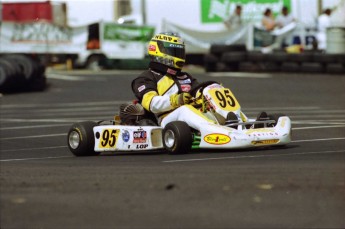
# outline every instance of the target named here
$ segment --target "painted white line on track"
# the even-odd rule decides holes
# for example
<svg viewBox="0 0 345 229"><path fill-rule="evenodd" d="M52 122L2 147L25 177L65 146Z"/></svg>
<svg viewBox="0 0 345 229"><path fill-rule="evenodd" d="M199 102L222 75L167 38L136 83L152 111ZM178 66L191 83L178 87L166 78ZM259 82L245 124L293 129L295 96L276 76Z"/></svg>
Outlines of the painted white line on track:
<svg viewBox="0 0 345 229"><path fill-rule="evenodd" d="M30 158L14 159L6 159L0 160L0 162L5 162L18 161L22 161L37 160L52 159L70 158L75 157L73 156L61 156L57 157L50 157L34 158Z"/></svg>
<svg viewBox="0 0 345 229"><path fill-rule="evenodd" d="M66 113L74 111L75 112L82 112L84 113L90 111L96 111L100 112L105 111L114 111L114 107L112 106L96 106L88 107L84 106L86 107L78 107L76 110L76 107L67 107L63 108L59 107L46 108L48 107L42 108L34 108L34 110L32 110L31 109L30 114L42 113L46 114L47 113L56 113L54 114L61 113ZM18 112L16 111L10 110L7 110L2 112L2 114L6 115L7 114L12 114Z"/></svg>
<svg viewBox="0 0 345 229"><path fill-rule="evenodd" d="M67 133L61 133L57 134L53 134L41 135L23 136L17 137L1 138L0 140L9 140L22 139L37 138L52 137L63 136L67 136Z"/></svg>
<svg viewBox="0 0 345 229"><path fill-rule="evenodd" d="M81 69L83 70L74 69L73 71L63 70L51 70L51 72L48 68L48 74L63 75L73 76L77 76L84 75L88 77L90 76L94 77L95 75L100 76L108 77L112 77L115 75L123 76L128 74L137 76L138 75L143 72L141 71L143 70L105 70L99 71L89 70Z"/></svg>
<svg viewBox="0 0 345 229"><path fill-rule="evenodd" d="M288 110L297 111L297 110L301 111L314 110L318 110L322 108L314 106L306 107L302 107L298 106L300 107L254 107L246 108L243 110L250 111L256 111L269 110L267 111L276 110L280 110L278 111L284 110Z"/></svg>
<svg viewBox="0 0 345 229"><path fill-rule="evenodd" d="M311 118L311 117L316 118L322 119L326 119L343 118L344 116L344 114L309 114L307 115L287 115L292 119L305 119L307 120Z"/></svg>
<svg viewBox="0 0 345 229"><path fill-rule="evenodd" d="M345 125L330 125L328 126L320 126L306 127L302 127L292 128L292 130L299 130L312 129L316 129L331 128L338 128L345 127Z"/></svg>
<svg viewBox="0 0 345 229"><path fill-rule="evenodd" d="M202 158L188 159L176 160L172 160L162 161L163 163L167 163L186 162L202 161L219 160L238 159L250 158L254 158L273 157L287 156L304 155L319 154L323 154L338 153L345 152L345 150L339 150L335 151L329 151L309 152L296 153L276 154L261 155L241 156L224 157L208 158Z"/></svg>
<svg viewBox="0 0 345 229"><path fill-rule="evenodd" d="M318 139L302 140L297 140L291 141L292 143L303 142L312 142L321 141L325 141L340 140L345 140L345 136L344 138L332 138L322 139Z"/></svg>
<svg viewBox="0 0 345 229"><path fill-rule="evenodd" d="M272 78L272 74L264 73L251 73L233 72L215 72L213 73L209 73L207 74L211 77L226 77L243 78Z"/></svg>
<svg viewBox="0 0 345 229"><path fill-rule="evenodd" d="M89 106L93 106L110 105L110 106L114 105L118 105L124 103L129 103L130 101L131 100L121 101L117 100L119 101L110 101L82 102L61 103L45 104L2 104L1 108L3 109L7 108L5 109L21 108L19 109L26 108L35 108L39 107L42 108L46 107L50 108L55 107L73 107L80 106L84 107Z"/></svg>
<svg viewBox="0 0 345 229"><path fill-rule="evenodd" d="M320 121L292 121L292 124L307 125L327 125L325 124L334 125L345 125L345 119L344 121L332 122L328 120L326 120L322 122Z"/></svg>
<svg viewBox="0 0 345 229"><path fill-rule="evenodd" d="M93 116L105 116L112 117L119 112L117 111L119 110L111 109L113 110L99 111L74 111L66 112L68 111L62 112L47 112L43 111L39 112L33 112L30 114L34 114L41 118L45 118L48 119L54 117L66 117L71 118L76 117L80 117L84 115ZM9 114L5 114L1 116L8 116L13 117L13 115ZM6 118L4 117L4 118L2 120Z"/></svg>
<svg viewBox="0 0 345 229"><path fill-rule="evenodd" d="M54 149L62 148L66 148L69 146L52 146L50 147L42 147L32 148L28 148L14 149L2 150L2 152L22 151L26 151L29 150L27 151L35 150L39 150Z"/></svg>
<svg viewBox="0 0 345 229"><path fill-rule="evenodd" d="M53 124L51 125L41 125L27 126L11 127L6 127L0 128L0 130L10 130L27 129L42 128L57 127L68 126L71 124Z"/></svg>
<svg viewBox="0 0 345 229"><path fill-rule="evenodd" d="M305 110L296 110L292 112L295 114L340 114L338 113L342 114L345 113L345 110L343 109L329 109L325 110L321 109L313 110L309 110L303 109Z"/></svg>
<svg viewBox="0 0 345 229"><path fill-rule="evenodd" d="M69 123L75 121L75 119L27 119L11 118L2 118L4 119L0 119L3 122L52 122Z"/></svg>
<svg viewBox="0 0 345 229"><path fill-rule="evenodd" d="M98 77L91 77L75 76L65 75L53 74L49 73L45 76L49 79L68 80L66 81L106 81L106 79L102 79Z"/></svg>

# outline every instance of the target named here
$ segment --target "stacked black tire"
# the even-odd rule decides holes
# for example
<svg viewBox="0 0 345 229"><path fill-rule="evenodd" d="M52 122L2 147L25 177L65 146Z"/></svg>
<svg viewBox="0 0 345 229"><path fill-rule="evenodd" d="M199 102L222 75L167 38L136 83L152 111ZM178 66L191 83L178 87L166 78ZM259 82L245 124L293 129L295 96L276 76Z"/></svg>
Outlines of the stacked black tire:
<svg viewBox="0 0 345 229"><path fill-rule="evenodd" d="M229 72L227 71L236 72L236 71L243 72L278 72L311 73L320 73L341 74L345 74L345 54L329 54L316 51L306 51L302 53L292 54L287 53L281 50L277 50L272 53L265 54L258 51L247 51L244 45L212 45L209 54L204 55L204 64L206 72Z"/></svg>
<svg viewBox="0 0 345 229"><path fill-rule="evenodd" d="M41 91L45 89L46 85L45 66L41 64L39 60L29 56L17 54L12 55L4 55L0 56L0 92L3 93L19 92L28 91Z"/></svg>
<svg viewBox="0 0 345 229"><path fill-rule="evenodd" d="M204 63L205 69L207 72L211 72L232 71L238 71L239 65L241 62L245 60L246 56L246 46L244 45L228 45L214 44L216 45L212 45L210 49L210 53L205 55L204 58Z"/></svg>

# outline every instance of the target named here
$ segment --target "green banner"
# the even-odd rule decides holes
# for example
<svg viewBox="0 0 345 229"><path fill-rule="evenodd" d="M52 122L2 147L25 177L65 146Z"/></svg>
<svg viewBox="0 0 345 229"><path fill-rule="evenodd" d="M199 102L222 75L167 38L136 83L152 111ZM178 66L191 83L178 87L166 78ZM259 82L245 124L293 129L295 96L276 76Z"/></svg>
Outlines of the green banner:
<svg viewBox="0 0 345 229"><path fill-rule="evenodd" d="M221 22L225 19L235 11L236 5L242 5L242 17L243 21L248 21L254 22L261 19L265 9L270 8L275 16L280 13L283 6L287 6L291 10L291 0L200 0L201 10L201 23L216 23Z"/></svg>
<svg viewBox="0 0 345 229"><path fill-rule="evenodd" d="M110 23L104 23L104 33L103 31L104 37L103 35L104 40L110 40L115 41L113 40L129 41L146 42L150 41L153 36L154 36L154 32L155 28L150 26L141 26L125 25Z"/></svg>

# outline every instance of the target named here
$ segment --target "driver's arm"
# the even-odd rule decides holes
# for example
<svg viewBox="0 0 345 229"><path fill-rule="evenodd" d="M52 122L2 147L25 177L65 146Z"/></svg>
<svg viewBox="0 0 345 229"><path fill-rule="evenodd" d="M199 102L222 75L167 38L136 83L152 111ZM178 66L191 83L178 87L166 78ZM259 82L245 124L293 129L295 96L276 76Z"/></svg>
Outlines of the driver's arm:
<svg viewBox="0 0 345 229"><path fill-rule="evenodd" d="M168 111L173 109L170 102L170 97L171 96L167 95L160 96L157 91L156 81L144 76L141 76L132 81L132 89L135 95L138 99L143 107L148 111L155 113L159 113Z"/></svg>

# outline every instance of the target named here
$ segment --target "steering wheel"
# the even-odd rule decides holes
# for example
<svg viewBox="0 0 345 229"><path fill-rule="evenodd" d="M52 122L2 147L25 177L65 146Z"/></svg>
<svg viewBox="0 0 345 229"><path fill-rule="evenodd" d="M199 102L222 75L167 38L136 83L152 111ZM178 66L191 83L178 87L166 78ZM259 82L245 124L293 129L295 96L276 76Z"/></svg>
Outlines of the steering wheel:
<svg viewBox="0 0 345 229"><path fill-rule="evenodd" d="M204 88L210 85L215 83L219 84L218 82L214 81L206 81L204 82L203 82L194 87L190 90L190 94L194 97L195 97L198 90L200 90L200 92L202 92Z"/></svg>

